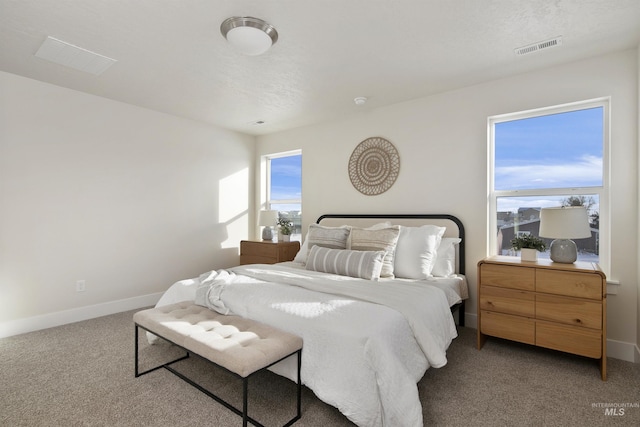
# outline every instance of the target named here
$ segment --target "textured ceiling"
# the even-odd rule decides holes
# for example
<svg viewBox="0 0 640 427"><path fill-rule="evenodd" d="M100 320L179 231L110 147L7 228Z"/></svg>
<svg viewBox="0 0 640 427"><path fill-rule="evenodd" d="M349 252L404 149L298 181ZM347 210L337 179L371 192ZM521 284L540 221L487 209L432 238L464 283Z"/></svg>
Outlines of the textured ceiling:
<svg viewBox="0 0 640 427"><path fill-rule="evenodd" d="M254 0L0 0L0 70L238 131L256 135L347 117L364 109L371 109L473 84L609 52L635 47L640 43L640 0ZM259 57L243 56L232 49L218 31L222 20L232 16L252 16L262 18L276 27L280 38L270 51ZM48 35L119 61L99 77L45 61L33 56ZM562 35L562 46L520 57L514 55L515 48ZM367 104L357 107L352 100L359 95L369 98Z"/></svg>

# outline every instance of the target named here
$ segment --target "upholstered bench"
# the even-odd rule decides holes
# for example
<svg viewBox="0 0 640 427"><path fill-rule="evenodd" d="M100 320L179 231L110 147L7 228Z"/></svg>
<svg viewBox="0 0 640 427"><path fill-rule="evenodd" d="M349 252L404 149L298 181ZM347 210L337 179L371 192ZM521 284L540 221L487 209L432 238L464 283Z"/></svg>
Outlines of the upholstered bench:
<svg viewBox="0 0 640 427"><path fill-rule="evenodd" d="M285 426L291 425L301 417L301 381L300 376L302 343L302 338L261 323L234 315L223 315L191 302L182 302L174 304L141 311L134 314L133 318L135 325L135 378L163 367L197 388L242 417L244 427L249 420L252 424L260 426L259 422L248 416L248 380L254 374L290 356L297 355L297 414ZM190 353L196 354L240 377L243 381L243 407L242 411L212 393L174 369L170 365L189 357ZM186 355L175 360L147 370L143 372L139 372L139 327L170 342L186 351Z"/></svg>

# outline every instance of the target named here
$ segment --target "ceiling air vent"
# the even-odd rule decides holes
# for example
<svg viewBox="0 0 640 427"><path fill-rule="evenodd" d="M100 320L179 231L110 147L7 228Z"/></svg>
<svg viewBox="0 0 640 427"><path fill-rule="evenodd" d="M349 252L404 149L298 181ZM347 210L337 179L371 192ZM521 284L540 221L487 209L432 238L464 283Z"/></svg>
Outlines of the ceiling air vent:
<svg viewBox="0 0 640 427"><path fill-rule="evenodd" d="M515 49L516 56L520 56L528 54L542 50L562 45L562 36L559 36L552 39L547 40L539 42L529 45L521 47Z"/></svg>
<svg viewBox="0 0 640 427"><path fill-rule="evenodd" d="M96 75L100 75L116 62L116 60L67 43L49 36L45 40L36 53L35 56L64 66Z"/></svg>

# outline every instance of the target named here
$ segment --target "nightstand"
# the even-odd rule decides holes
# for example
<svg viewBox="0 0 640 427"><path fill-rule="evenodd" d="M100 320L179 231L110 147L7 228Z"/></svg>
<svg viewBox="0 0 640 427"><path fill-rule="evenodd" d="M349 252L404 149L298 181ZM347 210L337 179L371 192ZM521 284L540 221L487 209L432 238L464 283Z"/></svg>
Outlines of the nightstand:
<svg viewBox="0 0 640 427"><path fill-rule="evenodd" d="M287 261L292 261L300 248L300 243L296 241L288 242L260 241L252 241L242 240L240 244L240 264L272 264Z"/></svg>
<svg viewBox="0 0 640 427"><path fill-rule="evenodd" d="M477 344L480 351L488 335L583 356L599 360L602 380L606 380L606 277L597 264L585 262L569 264L556 263L549 260L539 260L535 262L522 261L517 257L495 256L478 262L478 321Z"/></svg>

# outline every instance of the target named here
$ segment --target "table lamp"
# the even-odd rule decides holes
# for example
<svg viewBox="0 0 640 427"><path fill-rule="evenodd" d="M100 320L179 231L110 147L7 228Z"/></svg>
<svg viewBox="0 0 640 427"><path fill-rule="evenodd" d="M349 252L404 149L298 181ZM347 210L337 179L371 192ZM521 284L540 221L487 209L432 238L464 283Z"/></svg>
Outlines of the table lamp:
<svg viewBox="0 0 640 427"><path fill-rule="evenodd" d="M272 227L276 225L278 220L278 210L263 210L259 212L259 225L264 227L262 233L262 240L273 240L274 236L273 235Z"/></svg>
<svg viewBox="0 0 640 427"><path fill-rule="evenodd" d="M554 238L550 246L550 257L552 261L560 263L574 263L577 259L577 247L575 243L572 239L591 238L591 232L589 224L587 209L583 206L566 207L541 208L540 221L539 237Z"/></svg>

